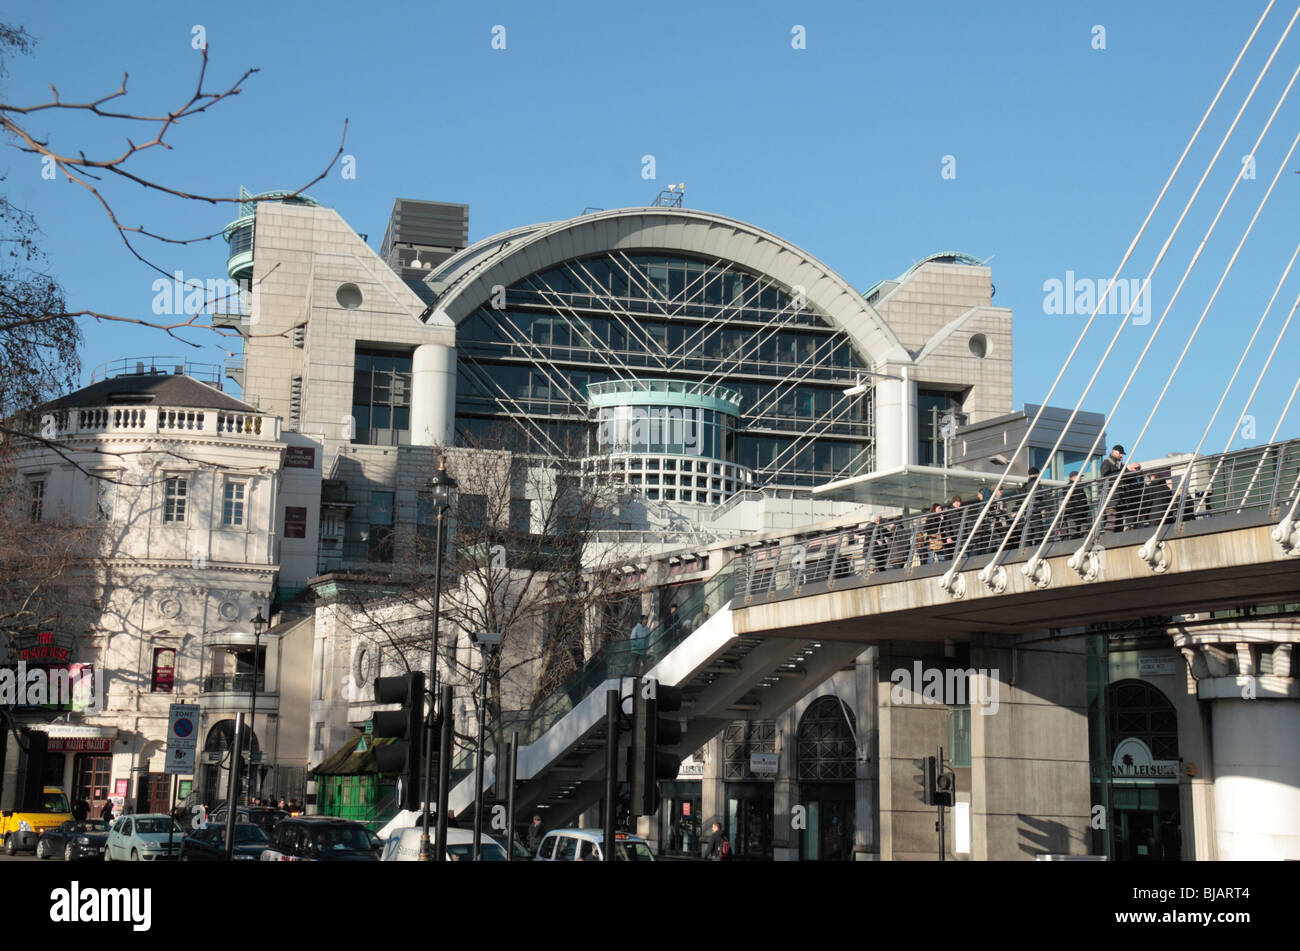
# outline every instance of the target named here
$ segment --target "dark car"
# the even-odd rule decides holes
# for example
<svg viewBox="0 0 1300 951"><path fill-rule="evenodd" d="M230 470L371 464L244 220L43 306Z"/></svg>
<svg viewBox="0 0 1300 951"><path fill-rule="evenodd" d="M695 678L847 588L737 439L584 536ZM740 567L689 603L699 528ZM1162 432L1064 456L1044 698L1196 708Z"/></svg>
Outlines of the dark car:
<svg viewBox="0 0 1300 951"><path fill-rule="evenodd" d="M258 806L250 807L240 805L237 809L237 820L239 824L250 823L257 825L269 839L273 836L273 830L283 820L289 817L289 813L278 808ZM209 821L224 825L227 820L227 808L223 802L209 815Z"/></svg>
<svg viewBox="0 0 1300 951"><path fill-rule="evenodd" d="M180 861L224 861L227 826L223 823L209 822L200 829L187 836L181 848ZM257 824L240 822L236 824L233 851L233 860L258 860L271 843Z"/></svg>
<svg viewBox="0 0 1300 951"><path fill-rule="evenodd" d="M36 856L44 860L59 855L68 861L87 860L102 860L110 824L103 820L70 820L44 831L36 843Z"/></svg>
<svg viewBox="0 0 1300 951"><path fill-rule="evenodd" d="M384 843L361 823L328 816L307 816L284 819L278 823L271 838L271 845L261 855L262 861L377 861Z"/></svg>

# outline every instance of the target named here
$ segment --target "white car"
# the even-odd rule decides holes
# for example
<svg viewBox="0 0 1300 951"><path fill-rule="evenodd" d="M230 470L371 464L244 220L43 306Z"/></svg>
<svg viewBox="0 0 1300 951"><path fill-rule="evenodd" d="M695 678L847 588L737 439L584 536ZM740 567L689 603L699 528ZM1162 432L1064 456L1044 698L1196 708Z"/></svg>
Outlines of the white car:
<svg viewBox="0 0 1300 951"><path fill-rule="evenodd" d="M391 830L386 840L380 861L418 861L422 829L418 826ZM472 860L473 842L473 831L456 828L447 828L447 861L468 861ZM507 857L503 847L486 833L482 833L480 847L481 861L506 861ZM435 846L436 831L432 825L429 830L431 851Z"/></svg>
<svg viewBox="0 0 1300 951"><path fill-rule="evenodd" d="M105 861L142 861L175 860L179 855L186 832L167 814L142 814L124 816L116 820L110 829L107 837L104 857Z"/></svg>
<svg viewBox="0 0 1300 951"><path fill-rule="evenodd" d="M550 831L546 834L539 847L535 861L578 861L603 860L603 832L586 829L571 828ZM653 861L654 857L646 841L641 837L627 833L616 833L615 861Z"/></svg>

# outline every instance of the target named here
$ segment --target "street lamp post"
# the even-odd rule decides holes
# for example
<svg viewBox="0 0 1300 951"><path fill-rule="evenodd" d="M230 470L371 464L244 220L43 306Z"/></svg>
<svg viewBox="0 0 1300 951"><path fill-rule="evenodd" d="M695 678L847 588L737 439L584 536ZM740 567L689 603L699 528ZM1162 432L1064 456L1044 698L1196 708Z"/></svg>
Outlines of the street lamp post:
<svg viewBox="0 0 1300 951"><path fill-rule="evenodd" d="M255 645L250 708L250 729L249 752L250 762L248 776L247 804L251 807L254 776L258 775L254 755L253 747L255 724L258 673L260 652L260 638L268 622L259 607L257 614L252 620L255 636ZM233 824L236 811L232 805L228 818Z"/></svg>
<svg viewBox="0 0 1300 951"><path fill-rule="evenodd" d="M445 456L439 456L439 465L428 486L436 514L436 544L434 580L434 599L430 656L429 660L430 708L425 721L422 831L418 859L422 861L430 861L429 836L431 795L433 787L432 762L436 739L434 735L434 698L439 697L438 686L437 659L441 594L441 573L445 543L445 521L457 483L445 470ZM439 842L437 859L444 860L445 843ZM443 828L441 815L439 828Z"/></svg>
<svg viewBox="0 0 1300 951"><path fill-rule="evenodd" d="M485 727L487 716L487 686L488 672L495 654L501 643L502 635L498 633L478 632L473 635L473 640L482 652L482 663L478 712L477 748L475 760L476 782L475 809L473 836L472 861L479 861L481 856L481 846L484 782L484 765L485 755L484 742ZM511 847L508 834L507 848Z"/></svg>

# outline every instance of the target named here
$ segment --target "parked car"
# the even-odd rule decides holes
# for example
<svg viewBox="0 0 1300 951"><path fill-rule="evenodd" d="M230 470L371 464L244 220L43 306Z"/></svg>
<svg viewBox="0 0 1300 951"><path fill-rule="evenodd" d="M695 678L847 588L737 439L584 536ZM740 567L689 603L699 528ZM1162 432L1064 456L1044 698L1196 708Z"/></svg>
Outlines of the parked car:
<svg viewBox="0 0 1300 951"><path fill-rule="evenodd" d="M0 812L0 837L6 853L12 856L18 851L34 850L42 832L73 819L67 798L62 789L56 786L45 786L39 803L33 803L26 809L22 808Z"/></svg>
<svg viewBox="0 0 1300 951"><path fill-rule="evenodd" d="M289 818L289 813L274 807L257 806L253 807L239 806L237 810L237 823L251 823L257 825L270 840L274 829L283 819ZM225 803L220 803L208 817L208 821L223 824L227 821L227 809Z"/></svg>
<svg viewBox="0 0 1300 951"><path fill-rule="evenodd" d="M271 844L261 855L262 861L377 861L384 843L361 823L328 816L304 816L285 819L278 823L271 838Z"/></svg>
<svg viewBox="0 0 1300 951"><path fill-rule="evenodd" d="M535 861L570 861L603 860L603 832L572 828L555 830L547 833L540 844ZM646 841L641 837L627 833L616 833L615 861L653 861L654 857Z"/></svg>
<svg viewBox="0 0 1300 951"><path fill-rule="evenodd" d="M531 861L534 855L528 849L518 834L513 835L513 843L514 849L513 856L514 860ZM505 847L505 836L502 834L494 834L490 837L504 849Z"/></svg>
<svg viewBox="0 0 1300 951"><path fill-rule="evenodd" d="M68 861L87 860L100 860L104 857L109 825L107 821L96 819L82 821L68 820L55 827L46 829L37 841L35 853L38 858L43 859L59 856Z"/></svg>
<svg viewBox="0 0 1300 951"><path fill-rule="evenodd" d="M180 852L180 861L225 861L226 834L227 826L223 823L210 822L186 837ZM261 828L253 823L236 823L232 859L237 860L259 860L263 851L269 847L270 841Z"/></svg>
<svg viewBox="0 0 1300 951"><path fill-rule="evenodd" d="M417 827L392 830L385 842L381 861L418 861L422 828ZM473 831L454 828L447 829L446 861L472 861ZM480 845L480 861L506 861L507 857L503 846L492 837L483 833ZM430 828L430 850L434 847L434 830Z"/></svg>
<svg viewBox="0 0 1300 951"><path fill-rule="evenodd" d="M123 816L116 820L108 832L104 857L105 861L147 861L174 860L178 857L185 838L185 830L169 815L160 813Z"/></svg>

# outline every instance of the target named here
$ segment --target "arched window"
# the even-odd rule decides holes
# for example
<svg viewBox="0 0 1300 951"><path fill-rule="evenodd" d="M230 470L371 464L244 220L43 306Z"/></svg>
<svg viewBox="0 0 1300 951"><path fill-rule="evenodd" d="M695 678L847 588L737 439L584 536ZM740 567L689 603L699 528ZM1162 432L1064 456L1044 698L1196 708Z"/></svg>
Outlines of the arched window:
<svg viewBox="0 0 1300 951"><path fill-rule="evenodd" d="M1141 680L1122 680L1109 685L1107 694L1109 739L1112 753L1122 739L1130 737L1142 740L1151 751L1151 756L1157 760L1175 760L1179 759L1177 716L1172 704L1159 689Z"/></svg>
<svg viewBox="0 0 1300 951"><path fill-rule="evenodd" d="M210 730L205 740L204 752L219 752L224 753L230 749L233 744L234 736L234 720L228 719L217 722ZM256 752L260 749L256 736L250 734L247 723L243 729L243 740L242 747L245 752L249 750L249 743L251 735L251 749Z"/></svg>
<svg viewBox="0 0 1300 951"><path fill-rule="evenodd" d="M851 713L841 699L832 695L819 698L810 705L800 720L797 743L797 776L800 781L821 781L852 780L856 778L856 726Z"/></svg>

